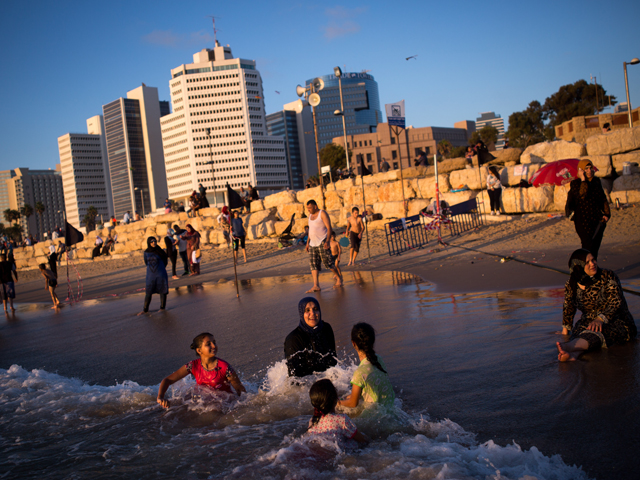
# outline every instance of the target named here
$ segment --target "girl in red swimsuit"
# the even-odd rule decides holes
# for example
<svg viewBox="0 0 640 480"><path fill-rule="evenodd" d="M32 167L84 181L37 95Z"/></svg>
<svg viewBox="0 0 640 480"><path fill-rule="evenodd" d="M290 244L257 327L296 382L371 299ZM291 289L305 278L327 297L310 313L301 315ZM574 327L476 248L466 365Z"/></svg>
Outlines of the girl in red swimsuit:
<svg viewBox="0 0 640 480"><path fill-rule="evenodd" d="M198 385L205 385L212 389L232 393L231 386L235 389L237 396L246 391L232 367L225 361L216 357L217 348L214 336L209 333L203 333L194 338L191 348L196 351L200 358L193 360L162 380L156 401L165 408L169 408L171 403L163 397L169 386L190 374L193 375Z"/></svg>

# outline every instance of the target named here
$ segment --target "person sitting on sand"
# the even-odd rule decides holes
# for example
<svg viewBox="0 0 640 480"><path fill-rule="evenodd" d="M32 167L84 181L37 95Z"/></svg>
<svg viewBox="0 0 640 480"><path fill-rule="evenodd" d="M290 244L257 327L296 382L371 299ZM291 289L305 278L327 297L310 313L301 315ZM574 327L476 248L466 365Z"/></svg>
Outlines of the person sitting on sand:
<svg viewBox="0 0 640 480"><path fill-rule="evenodd" d="M622 344L636 337L637 329L624 297L619 279L613 271L598 268L596 259L587 249L578 249L572 255L569 261L571 276L565 286L565 299L563 309L563 335L571 334L568 342L556 342L558 353L558 360L562 362L576 360L583 352L596 350L616 344ZM573 320L577 309L582 312L581 318L573 326Z"/></svg>
<svg viewBox="0 0 640 480"><path fill-rule="evenodd" d="M304 225L304 231L297 236L294 241L293 246L296 247L300 245L306 245L308 238L309 229L308 225Z"/></svg>
<svg viewBox="0 0 640 480"><path fill-rule="evenodd" d="M361 396L366 404L377 403L387 406L394 406L395 395L382 359L374 351L375 331L373 327L366 323L358 323L352 328L351 337L352 343L360 360L360 364L353 376L351 381L352 387L352 393L344 400L340 401L339 405L350 408L356 408Z"/></svg>
<svg viewBox="0 0 640 480"><path fill-rule="evenodd" d="M309 424L309 434L330 436L338 440L352 439L360 443L368 443L368 438L359 431L351 419L345 414L339 414L335 413L335 408L338 403L338 395L334 385L329 379L323 379L314 383L309 392L311 403L314 408L314 412Z"/></svg>
<svg viewBox="0 0 640 480"><path fill-rule="evenodd" d="M318 372L322 372L337 364L337 358L334 334L331 325L322 320L320 306L317 300L312 297L305 297L299 302L298 311L300 319L298 327L291 332L287 337L284 344L284 350L289 376L302 377Z"/></svg>
<svg viewBox="0 0 640 480"><path fill-rule="evenodd" d="M213 335L206 332L195 337L190 347L200 358L189 362L161 381L156 402L165 408L170 408L170 402L164 398L168 387L190 374L195 378L197 384L208 387L214 391L223 391L232 394L231 385L239 397L246 390L234 370L227 362L217 357L217 345Z"/></svg>
<svg viewBox="0 0 640 480"><path fill-rule="evenodd" d="M45 264L43 263L38 265L41 274L45 279L45 290L48 290L50 292L53 303L53 307L51 308L57 309L60 304L60 302L55 292L57 284L57 278L55 274L51 270L47 269Z"/></svg>
<svg viewBox="0 0 640 480"><path fill-rule="evenodd" d="M361 215L360 216L358 207L353 207L351 215L347 222L347 229L344 235L350 238L350 256L348 266L355 265L356 258L358 254L364 230L364 226Z"/></svg>

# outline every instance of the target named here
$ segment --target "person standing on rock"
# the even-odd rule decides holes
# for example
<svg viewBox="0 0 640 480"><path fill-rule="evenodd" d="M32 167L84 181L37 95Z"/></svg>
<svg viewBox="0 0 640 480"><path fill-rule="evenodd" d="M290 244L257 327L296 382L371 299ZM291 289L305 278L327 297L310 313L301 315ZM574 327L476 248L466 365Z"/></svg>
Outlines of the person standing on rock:
<svg viewBox="0 0 640 480"><path fill-rule="evenodd" d="M578 178L571 181L565 209L566 215L574 221L576 231L581 241L582 248L588 250L597 259L606 224L611 216L609 205L599 177L595 177L595 170L590 160L581 160L578 164Z"/></svg>
<svg viewBox="0 0 640 480"><path fill-rule="evenodd" d="M390 170L390 166L386 159L384 158L383 157L383 161L380 167L380 172L386 173L387 172Z"/></svg>
<svg viewBox="0 0 640 480"><path fill-rule="evenodd" d="M312 288L306 292L309 293L322 291L319 285L319 274L321 267L321 262L328 269L332 271L336 277L336 282L335 286L343 286L342 277L336 268L330 254L330 245L329 238L332 231L330 218L326 212L319 209L315 200L309 200L306 205L308 216L309 234L306 249L310 256L310 267L314 284Z"/></svg>

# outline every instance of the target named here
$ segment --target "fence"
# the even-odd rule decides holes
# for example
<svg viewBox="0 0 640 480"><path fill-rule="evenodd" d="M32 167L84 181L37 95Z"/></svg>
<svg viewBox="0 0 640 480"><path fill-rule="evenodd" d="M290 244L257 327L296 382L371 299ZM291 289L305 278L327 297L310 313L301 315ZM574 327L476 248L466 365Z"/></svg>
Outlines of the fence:
<svg viewBox="0 0 640 480"><path fill-rule="evenodd" d="M416 215L385 224L385 231L388 248L390 256L397 255L409 250L419 249L428 243L427 234L425 227L425 221L423 215Z"/></svg>
<svg viewBox="0 0 640 480"><path fill-rule="evenodd" d="M451 232L451 236L458 235L466 231L479 228L483 223L480 207L476 199L472 199L449 207L449 218L450 222L448 226Z"/></svg>

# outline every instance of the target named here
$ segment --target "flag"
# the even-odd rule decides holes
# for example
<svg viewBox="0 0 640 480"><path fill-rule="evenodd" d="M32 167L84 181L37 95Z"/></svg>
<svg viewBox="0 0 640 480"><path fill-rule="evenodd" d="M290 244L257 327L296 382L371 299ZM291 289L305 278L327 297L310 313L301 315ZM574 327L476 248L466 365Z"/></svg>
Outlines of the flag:
<svg viewBox="0 0 640 480"><path fill-rule="evenodd" d="M228 183L226 185L229 205L228 205L230 209L240 208L244 207L244 203L240 195L236 191L232 189Z"/></svg>
<svg viewBox="0 0 640 480"><path fill-rule="evenodd" d="M75 244L82 242L84 239L84 235L74 227L65 220L65 244L67 248Z"/></svg>
<svg viewBox="0 0 640 480"><path fill-rule="evenodd" d="M361 166L362 176L371 175L372 175L372 172L366 167L364 163L363 157L364 156L360 155L360 162Z"/></svg>

